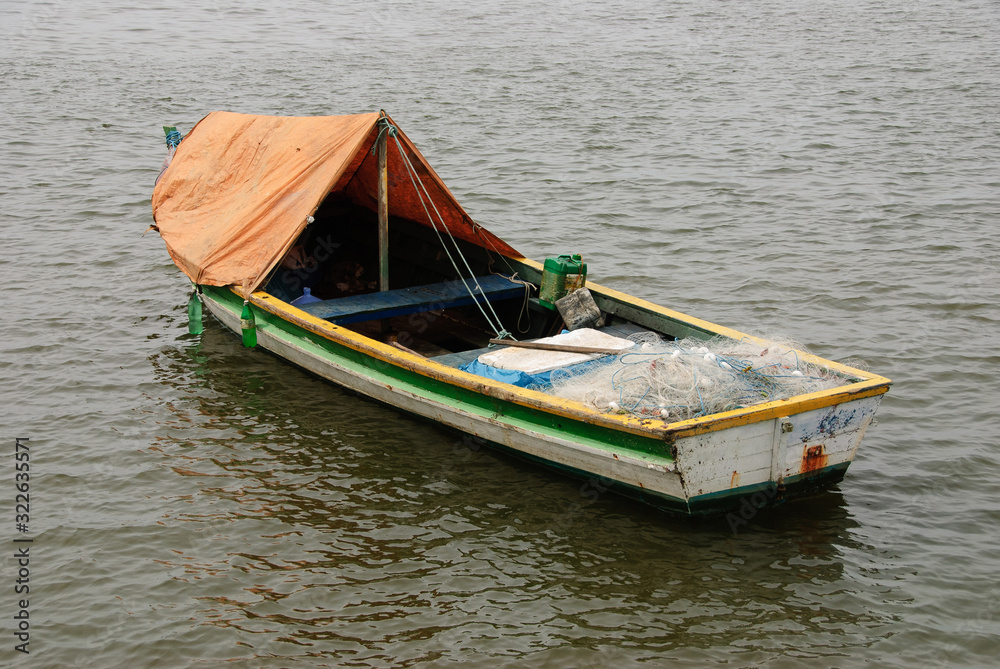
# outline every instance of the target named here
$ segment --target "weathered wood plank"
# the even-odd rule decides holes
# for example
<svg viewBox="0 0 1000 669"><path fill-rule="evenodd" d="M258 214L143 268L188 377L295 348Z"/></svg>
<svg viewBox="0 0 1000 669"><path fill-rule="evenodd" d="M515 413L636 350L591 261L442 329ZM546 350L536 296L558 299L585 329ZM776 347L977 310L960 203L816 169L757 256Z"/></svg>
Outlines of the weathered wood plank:
<svg viewBox="0 0 1000 669"><path fill-rule="evenodd" d="M356 295L302 305L301 309L312 315L341 325L441 309L472 305L474 301L462 281L450 281L440 283L375 293ZM524 289L522 285L514 283L502 276L490 275L476 279L483 293L476 291L481 300L483 294L491 300L500 300L524 296ZM474 288L473 280L467 280L470 287Z"/></svg>
<svg viewBox="0 0 1000 669"><path fill-rule="evenodd" d="M744 469L734 469L722 476L700 482L696 487L689 485L689 494L694 496L719 492L756 484L765 483L770 480L770 465L763 459L759 457L751 461L744 463Z"/></svg>
<svg viewBox="0 0 1000 669"><path fill-rule="evenodd" d="M618 355L627 349L621 349L581 346L542 343L538 342L521 341L497 339L489 339L490 344L519 348L560 352L582 353L589 354L598 354Z"/></svg>

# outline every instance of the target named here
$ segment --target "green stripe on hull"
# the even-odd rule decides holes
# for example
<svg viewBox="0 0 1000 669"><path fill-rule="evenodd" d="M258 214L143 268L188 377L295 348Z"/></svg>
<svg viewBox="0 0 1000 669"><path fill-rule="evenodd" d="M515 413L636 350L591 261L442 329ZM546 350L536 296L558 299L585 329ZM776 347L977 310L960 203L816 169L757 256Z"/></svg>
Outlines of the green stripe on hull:
<svg viewBox="0 0 1000 669"><path fill-rule="evenodd" d="M571 419L464 389L369 356L316 334L263 310L254 308L258 329L323 359L379 382L449 406L465 412L551 437L564 439L609 452L614 452L658 463L672 463L673 459L668 445L662 439L648 438ZM238 317L243 301L228 288L206 287L203 291Z"/></svg>
<svg viewBox="0 0 1000 669"><path fill-rule="evenodd" d="M741 512L748 508L755 510L777 505L789 500L838 482L844 477L849 463L840 464L789 479L780 493L773 482L744 486L695 497L687 500L600 476L593 473L563 465L516 450L501 444L485 442L489 447L521 460L533 463L591 485L580 493L592 499L606 490L672 514L687 516L701 516L720 515L730 512Z"/></svg>
<svg viewBox="0 0 1000 669"><path fill-rule="evenodd" d="M594 495L601 496L605 490L651 506L669 513L687 516L691 513L686 500L608 478L580 469L564 465L517 450L504 445L486 441L487 446L510 456L554 471L564 475L590 484L586 491L581 488L581 494L595 500Z"/></svg>

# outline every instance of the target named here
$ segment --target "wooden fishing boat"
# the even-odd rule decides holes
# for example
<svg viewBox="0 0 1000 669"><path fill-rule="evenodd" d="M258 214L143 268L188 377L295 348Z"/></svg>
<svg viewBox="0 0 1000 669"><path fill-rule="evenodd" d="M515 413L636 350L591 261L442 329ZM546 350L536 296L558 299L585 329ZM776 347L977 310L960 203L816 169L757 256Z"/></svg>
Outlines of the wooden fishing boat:
<svg viewBox="0 0 1000 669"><path fill-rule="evenodd" d="M250 345L259 345L290 362L363 395L482 439L498 448L670 511L688 515L731 512L737 521L749 512L842 479L891 382L884 377L796 351L795 358L839 380L834 387L715 412L638 411L612 404L603 406L558 396L535 384L522 385L468 371L470 365L500 348L490 340L533 342L559 332L565 318L537 293L547 270L473 221L404 133L385 113L322 117L273 117L213 112L198 123L180 144L153 191L153 220L173 259L195 286L190 307L195 321L201 304ZM602 318L592 331L621 340L637 333L670 342L700 340L757 341L746 335L589 282L585 283ZM556 338L552 355L588 355Z"/></svg>

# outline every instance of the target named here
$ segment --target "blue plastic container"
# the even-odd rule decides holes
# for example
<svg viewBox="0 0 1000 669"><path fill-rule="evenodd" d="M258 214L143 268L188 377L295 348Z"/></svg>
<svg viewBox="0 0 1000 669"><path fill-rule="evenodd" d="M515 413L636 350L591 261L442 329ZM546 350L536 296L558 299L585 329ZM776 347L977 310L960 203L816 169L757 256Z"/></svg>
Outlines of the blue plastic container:
<svg viewBox="0 0 1000 669"><path fill-rule="evenodd" d="M310 287L305 287L303 290L303 295L290 302L293 306L297 306L322 301L322 300L312 295Z"/></svg>

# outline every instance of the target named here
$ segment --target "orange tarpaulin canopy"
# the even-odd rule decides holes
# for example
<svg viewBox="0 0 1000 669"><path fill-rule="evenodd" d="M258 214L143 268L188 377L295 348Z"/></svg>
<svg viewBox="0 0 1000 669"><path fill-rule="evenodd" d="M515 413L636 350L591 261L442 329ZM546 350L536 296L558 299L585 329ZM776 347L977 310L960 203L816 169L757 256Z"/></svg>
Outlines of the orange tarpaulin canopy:
<svg viewBox="0 0 1000 669"><path fill-rule="evenodd" d="M376 168L370 154L378 135L380 113L316 117L282 117L213 112L201 120L181 142L172 161L154 189L152 200L154 222L174 262L193 282L206 285L244 285L251 290L258 287L303 231L309 218L330 192L343 191L354 201L375 210L377 199ZM453 236L508 256L521 257L519 253L473 221L401 130L397 135L420 180ZM389 214L430 225L393 139L388 140Z"/></svg>

